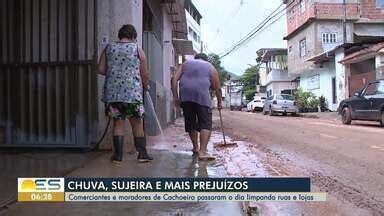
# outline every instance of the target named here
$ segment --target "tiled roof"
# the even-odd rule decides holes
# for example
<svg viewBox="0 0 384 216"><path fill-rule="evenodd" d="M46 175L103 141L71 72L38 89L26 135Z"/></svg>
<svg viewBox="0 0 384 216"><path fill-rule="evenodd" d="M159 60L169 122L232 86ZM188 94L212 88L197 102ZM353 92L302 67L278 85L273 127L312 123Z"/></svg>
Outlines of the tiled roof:
<svg viewBox="0 0 384 216"><path fill-rule="evenodd" d="M359 61L359 59L365 59L365 57L369 57L372 55L376 55L380 50L384 49L384 42L383 42L371 46L365 49L358 51L346 56L345 58L338 62L341 63L345 63L350 62Z"/></svg>

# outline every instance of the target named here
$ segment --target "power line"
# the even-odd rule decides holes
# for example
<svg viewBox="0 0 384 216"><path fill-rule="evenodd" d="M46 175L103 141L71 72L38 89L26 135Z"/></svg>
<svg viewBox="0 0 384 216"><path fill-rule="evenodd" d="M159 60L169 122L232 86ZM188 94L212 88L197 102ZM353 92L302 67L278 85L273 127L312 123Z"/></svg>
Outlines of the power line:
<svg viewBox="0 0 384 216"><path fill-rule="evenodd" d="M220 58L222 58L241 47L243 44L264 27L271 19L275 18L278 14L282 12L283 11L279 11L279 10L283 4L279 6L271 13L260 23L253 29L244 37L241 39L230 48L226 51L221 54L220 53Z"/></svg>
<svg viewBox="0 0 384 216"><path fill-rule="evenodd" d="M261 26L259 25L261 25L270 17L276 12L278 11L283 4L280 5L272 12L260 23L255 27L245 36L239 41L234 45L231 47L233 47L238 44L242 42L242 40L243 40L251 34Z"/></svg>
<svg viewBox="0 0 384 216"><path fill-rule="evenodd" d="M239 13L241 9L244 5L245 4L244 0L241 0L239 5L231 12L230 13L224 21L220 24L219 28L217 28L215 37L213 41L215 42L213 43L217 42L217 39L221 33L223 27L228 27L228 26L234 19Z"/></svg>
<svg viewBox="0 0 384 216"><path fill-rule="evenodd" d="M254 28L244 37L236 43L233 45L226 51L219 55L221 59L228 55L237 50L243 46L255 37L256 34L262 31L263 31L271 25L277 22L281 17L285 15L284 11L291 6L294 2L294 1L288 5L281 10L280 9L284 4L279 5L276 9L269 14L263 21ZM271 22L270 21L276 17L279 17ZM268 26L265 25L269 24L268 25Z"/></svg>
<svg viewBox="0 0 384 216"><path fill-rule="evenodd" d="M257 33L261 33L262 32L270 26L274 24L275 23L280 20L280 18L284 16L285 14L286 16L286 13L282 13L280 16L273 21L269 23L269 25L264 28L263 28ZM252 39L257 35L255 35L250 38L251 39ZM251 40L247 41L246 43L250 41Z"/></svg>
<svg viewBox="0 0 384 216"><path fill-rule="evenodd" d="M268 24L267 26L264 25L259 28L258 31L251 35L241 44L240 44L236 47L230 52L224 56L220 57L222 58L239 49L243 46L250 42L251 40L257 36L257 34L262 32L269 27L281 19L285 14L286 13L283 13L274 20L269 23ZM275 17L278 15L277 13ZM268 23L264 23L266 24Z"/></svg>
<svg viewBox="0 0 384 216"><path fill-rule="evenodd" d="M265 19L251 31L245 36L236 43L230 48L226 51L220 54L221 57L223 57L239 47L240 46L257 32L269 22L267 21L269 21L277 15L278 14L273 15L276 11L276 10L273 12ZM277 9L278 9L281 7L279 6Z"/></svg>

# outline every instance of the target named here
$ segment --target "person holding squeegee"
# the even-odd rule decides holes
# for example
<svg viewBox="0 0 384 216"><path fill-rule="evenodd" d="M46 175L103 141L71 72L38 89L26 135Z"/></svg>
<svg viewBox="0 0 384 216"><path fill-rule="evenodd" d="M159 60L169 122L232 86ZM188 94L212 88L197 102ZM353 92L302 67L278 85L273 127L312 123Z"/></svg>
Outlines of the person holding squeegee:
<svg viewBox="0 0 384 216"><path fill-rule="evenodd" d="M211 135L212 125L212 103L210 91L212 89L214 90L217 98L217 108L221 110L222 98L221 86L218 73L212 64L208 62L208 58L206 54L201 53L195 55L194 59L188 60L178 68L175 75L172 80L172 89L175 105L182 107L185 123L185 130L189 135L193 145L193 153L198 155L199 160L213 160L216 158L207 152L207 146ZM200 143L198 143L198 137L200 137ZM178 82L179 84L179 92L178 89Z"/></svg>

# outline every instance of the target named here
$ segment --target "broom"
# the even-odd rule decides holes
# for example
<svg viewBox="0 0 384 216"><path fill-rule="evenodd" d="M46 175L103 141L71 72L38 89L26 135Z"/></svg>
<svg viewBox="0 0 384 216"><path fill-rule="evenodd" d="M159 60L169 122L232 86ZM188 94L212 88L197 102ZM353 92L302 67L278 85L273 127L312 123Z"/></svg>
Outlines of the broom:
<svg viewBox="0 0 384 216"><path fill-rule="evenodd" d="M233 142L231 143L227 143L226 141L224 129L223 122L222 118L221 109L219 109L219 114L220 118L221 126L223 137L223 139L224 143L218 143L214 146L219 147L233 147L237 146L237 143Z"/></svg>

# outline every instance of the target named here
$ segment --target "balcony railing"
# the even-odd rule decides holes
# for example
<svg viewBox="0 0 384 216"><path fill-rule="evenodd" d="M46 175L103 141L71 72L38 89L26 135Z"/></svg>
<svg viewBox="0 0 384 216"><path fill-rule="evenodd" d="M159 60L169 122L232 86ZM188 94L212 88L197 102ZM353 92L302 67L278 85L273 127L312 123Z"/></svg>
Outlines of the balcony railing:
<svg viewBox="0 0 384 216"><path fill-rule="evenodd" d="M274 81L289 81L288 73L287 70L275 69L269 69L270 72L268 73L267 77L267 81L268 83Z"/></svg>

